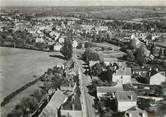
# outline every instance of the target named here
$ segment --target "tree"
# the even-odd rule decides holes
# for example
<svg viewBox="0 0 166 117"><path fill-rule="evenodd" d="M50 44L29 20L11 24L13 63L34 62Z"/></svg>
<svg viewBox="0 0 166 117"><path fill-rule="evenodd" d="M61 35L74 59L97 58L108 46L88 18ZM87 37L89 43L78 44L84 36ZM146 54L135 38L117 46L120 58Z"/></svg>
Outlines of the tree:
<svg viewBox="0 0 166 117"><path fill-rule="evenodd" d="M60 52L64 55L65 59L68 60L72 58L73 49L72 44L72 40L70 39L65 39L64 45L63 46Z"/></svg>
<svg viewBox="0 0 166 117"><path fill-rule="evenodd" d="M92 47L92 43L88 42L85 42L84 46L85 48L89 48Z"/></svg>
<svg viewBox="0 0 166 117"><path fill-rule="evenodd" d="M127 59L130 61L134 61L135 59L135 57L132 51L128 49L129 50L126 50L127 55Z"/></svg>
<svg viewBox="0 0 166 117"><path fill-rule="evenodd" d="M92 61L102 61L103 57L102 59L102 56L99 56L99 54L95 52L91 49L89 48L87 48L82 56L82 59L87 62Z"/></svg>
<svg viewBox="0 0 166 117"><path fill-rule="evenodd" d="M16 105L13 111L6 116L9 117L21 117L23 115L23 111L21 106L20 105Z"/></svg>
<svg viewBox="0 0 166 117"><path fill-rule="evenodd" d="M142 65L146 62L146 58L145 51L146 51L145 46L141 45L143 46L140 46L137 50L136 56L138 64L141 65Z"/></svg>
<svg viewBox="0 0 166 117"><path fill-rule="evenodd" d="M39 103L40 102L45 93L41 88L41 90L37 89L39 90L35 90L32 95L33 95L34 99L35 97Z"/></svg>
<svg viewBox="0 0 166 117"><path fill-rule="evenodd" d="M99 76L102 72L102 65L98 63L96 63L96 64L92 66L92 75L97 76Z"/></svg>
<svg viewBox="0 0 166 117"><path fill-rule="evenodd" d="M164 49L164 56L166 59L166 49Z"/></svg>
<svg viewBox="0 0 166 117"><path fill-rule="evenodd" d="M160 48L158 56L158 58L161 58L162 54L162 49Z"/></svg>
<svg viewBox="0 0 166 117"><path fill-rule="evenodd" d="M33 97L25 97L27 98L23 98L21 101L21 104L24 114L28 114L33 112L37 109L38 103L37 99Z"/></svg>
<svg viewBox="0 0 166 117"><path fill-rule="evenodd" d="M106 78L109 83L112 83L112 79L113 71L111 68L112 67L107 67L106 76Z"/></svg>

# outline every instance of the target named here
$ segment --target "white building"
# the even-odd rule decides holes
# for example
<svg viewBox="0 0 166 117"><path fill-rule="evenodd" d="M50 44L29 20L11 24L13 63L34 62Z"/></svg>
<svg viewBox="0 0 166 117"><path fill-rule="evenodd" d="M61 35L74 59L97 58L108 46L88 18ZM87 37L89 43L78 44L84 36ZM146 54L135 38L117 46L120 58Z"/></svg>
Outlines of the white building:
<svg viewBox="0 0 166 117"><path fill-rule="evenodd" d="M35 42L38 43L44 43L45 42L43 38L41 36L39 39L39 37L35 39Z"/></svg>
<svg viewBox="0 0 166 117"><path fill-rule="evenodd" d="M72 45L74 49L75 48L78 46L78 42L75 40L74 40Z"/></svg>
<svg viewBox="0 0 166 117"><path fill-rule="evenodd" d="M150 77L150 85L160 85L161 83L166 81L166 77L162 74L160 72Z"/></svg>
<svg viewBox="0 0 166 117"><path fill-rule="evenodd" d="M101 97L106 97L106 94L109 93L114 93L118 91L123 91L123 87L122 84L118 84L114 86L97 86L97 96L100 100Z"/></svg>
<svg viewBox="0 0 166 117"><path fill-rule="evenodd" d="M117 71L113 74L112 79L113 82L117 82L122 84L126 84L131 83L131 68L125 67L121 68L117 69L119 70L115 70Z"/></svg>
<svg viewBox="0 0 166 117"><path fill-rule="evenodd" d="M148 117L148 113L144 110L141 109L137 107L133 107L129 109L125 112L124 117Z"/></svg>
<svg viewBox="0 0 166 117"><path fill-rule="evenodd" d="M62 47L62 45L58 44L56 45L54 45L53 48L54 51L60 51Z"/></svg>
<svg viewBox="0 0 166 117"><path fill-rule="evenodd" d="M117 103L116 102L117 106L117 110L120 112L126 111L127 110L134 106L137 106L137 96L135 92L133 91L119 91L115 93L115 95Z"/></svg>

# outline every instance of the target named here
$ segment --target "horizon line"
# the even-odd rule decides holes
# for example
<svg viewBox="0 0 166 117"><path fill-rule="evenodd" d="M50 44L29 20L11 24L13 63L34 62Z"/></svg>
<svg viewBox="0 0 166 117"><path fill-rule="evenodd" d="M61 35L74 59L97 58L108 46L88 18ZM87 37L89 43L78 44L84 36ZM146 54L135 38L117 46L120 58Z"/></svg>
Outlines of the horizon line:
<svg viewBox="0 0 166 117"><path fill-rule="evenodd" d="M6 7L6 8L9 7L166 7L165 5L56 5L58 6L54 5L34 5L32 6L28 5L24 6L20 5L16 6L14 5L12 6L0 6L0 8L3 7L3 8Z"/></svg>

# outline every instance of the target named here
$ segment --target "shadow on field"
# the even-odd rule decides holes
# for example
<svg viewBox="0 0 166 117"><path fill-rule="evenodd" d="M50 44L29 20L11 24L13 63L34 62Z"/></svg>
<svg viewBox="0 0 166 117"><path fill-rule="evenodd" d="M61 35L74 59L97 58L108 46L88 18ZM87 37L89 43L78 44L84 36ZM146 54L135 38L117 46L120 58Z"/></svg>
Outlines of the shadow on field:
<svg viewBox="0 0 166 117"><path fill-rule="evenodd" d="M50 57L54 57L65 60L65 58L61 55L49 55Z"/></svg>

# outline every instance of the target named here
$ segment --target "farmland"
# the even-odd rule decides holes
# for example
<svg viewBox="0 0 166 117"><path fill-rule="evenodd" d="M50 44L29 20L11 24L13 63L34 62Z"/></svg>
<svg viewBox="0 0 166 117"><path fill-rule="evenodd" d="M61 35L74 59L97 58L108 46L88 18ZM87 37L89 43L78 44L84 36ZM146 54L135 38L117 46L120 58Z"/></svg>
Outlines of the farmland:
<svg viewBox="0 0 166 117"><path fill-rule="evenodd" d="M9 48L4 47L0 47L0 61L1 67L0 72L1 76L0 78L2 85L1 83L0 102L1 100L1 103L3 98L24 85L29 82L37 78L44 73L47 69L48 68L50 68L54 66L58 63L59 64L64 62L62 61L64 60L53 57L48 56L52 54L61 54L59 53L51 53L38 51L21 49Z"/></svg>

